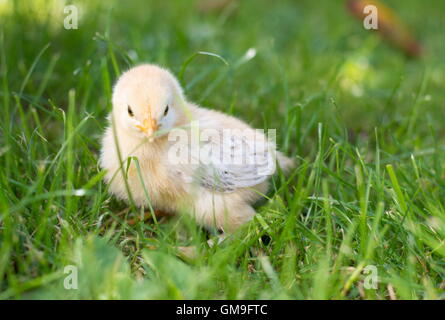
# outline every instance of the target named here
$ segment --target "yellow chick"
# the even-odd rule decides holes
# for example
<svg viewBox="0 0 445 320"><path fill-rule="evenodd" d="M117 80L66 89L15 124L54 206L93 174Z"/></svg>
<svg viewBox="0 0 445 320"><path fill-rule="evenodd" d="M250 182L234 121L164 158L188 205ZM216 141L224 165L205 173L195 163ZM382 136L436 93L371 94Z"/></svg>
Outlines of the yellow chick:
<svg viewBox="0 0 445 320"><path fill-rule="evenodd" d="M231 232L251 219L256 214L251 205L260 199L268 190L268 180L275 170L276 161L285 172L292 167L294 162L279 152L275 152L275 143L262 132L253 129L242 121L220 112L203 108L186 100L179 82L169 71L158 66L145 64L130 69L119 78L114 88L112 100L113 109L109 117L109 125L103 136L100 160L100 166L107 171L105 179L109 186L109 191L117 198L130 201L128 189L135 204L145 208L153 207L156 211L174 214L191 214L198 223L207 228L217 228L223 232Z"/></svg>

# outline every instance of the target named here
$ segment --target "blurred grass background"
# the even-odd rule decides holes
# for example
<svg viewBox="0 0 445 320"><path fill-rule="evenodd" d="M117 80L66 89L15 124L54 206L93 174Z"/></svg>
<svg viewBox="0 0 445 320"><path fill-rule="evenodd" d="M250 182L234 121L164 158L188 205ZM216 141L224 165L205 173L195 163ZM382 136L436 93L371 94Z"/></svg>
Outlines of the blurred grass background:
<svg viewBox="0 0 445 320"><path fill-rule="evenodd" d="M267 0L220 1L28 1L0 0L0 107L0 298L91 298L95 299L170 298L203 299L407 299L444 298L445 217L444 208L445 190L443 160L445 149L443 118L445 96L445 43L443 39L445 1L383 1L402 18L425 49L422 59L409 59L381 39L376 32L368 31L345 9L345 1ZM198 55L187 67L181 80L189 100L238 116L256 127L276 128L280 149L299 159L299 166L288 180L280 174L274 181L274 188L253 222L223 245L211 249L205 246L205 233L184 218L157 225L149 222L130 226L124 221L141 213L132 211L121 214L126 207L108 196L97 163L100 136L106 123L113 83L122 71L141 62L158 63L179 75L187 59L199 51L216 53L229 62L228 67L212 56ZM79 10L79 29L65 31L63 7L73 3ZM201 248L198 259L184 262L176 256L175 246L193 244ZM63 289L66 265L79 266L78 290ZM370 264L378 269L379 288L366 290L364 268Z"/></svg>

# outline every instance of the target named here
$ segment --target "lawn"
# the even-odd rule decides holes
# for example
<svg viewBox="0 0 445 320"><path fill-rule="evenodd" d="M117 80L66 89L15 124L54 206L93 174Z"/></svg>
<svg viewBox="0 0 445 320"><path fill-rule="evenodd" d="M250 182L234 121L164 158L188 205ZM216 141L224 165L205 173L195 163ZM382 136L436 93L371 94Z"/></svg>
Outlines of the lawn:
<svg viewBox="0 0 445 320"><path fill-rule="evenodd" d="M207 1L72 1L79 11L78 29L64 29L64 1L24 1L0 0L0 299L136 299L445 299L445 140L444 119L445 97L445 42L443 38L445 1L385 1L403 20L425 49L421 58L410 59L382 39L377 32L363 29L363 24L349 13L343 1L284 0L278 1L256 0L229 1L213 6ZM190 101L237 116L257 128L277 129L278 149L297 159L298 166L288 177L279 172L265 201L258 205L255 219L218 246L207 247L206 237L213 237L185 217L156 222L126 223L144 213L109 196L98 162L99 143L111 105L112 86L119 75L129 67L146 61L170 68L179 78ZM194 260L178 257L176 246L196 245L198 254Z"/></svg>

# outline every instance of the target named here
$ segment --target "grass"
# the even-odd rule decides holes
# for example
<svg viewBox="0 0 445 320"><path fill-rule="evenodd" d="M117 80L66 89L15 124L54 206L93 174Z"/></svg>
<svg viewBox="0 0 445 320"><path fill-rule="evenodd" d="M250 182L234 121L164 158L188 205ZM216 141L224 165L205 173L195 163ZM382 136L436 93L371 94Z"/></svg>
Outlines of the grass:
<svg viewBox="0 0 445 320"><path fill-rule="evenodd" d="M343 1L281 1L249 0L232 2L229 6L204 12L195 1L133 1L124 5L118 1L74 1L80 11L79 30L64 30L62 1L0 1L0 111L0 299L40 298L127 299L138 298L235 299L445 299L445 169L443 165L445 142L443 119L445 70L443 33L444 2L387 1L409 25L427 50L421 60L410 60L383 42L374 32L367 31L347 13ZM205 245L206 233L184 218L161 223L138 223L131 227L125 221L142 213L135 209L125 211L126 205L109 197L98 164L99 139L106 123L113 83L122 71L140 62L153 62L169 67L180 79L190 100L238 116L256 127L277 128L277 139L281 150L298 159L298 167L287 179L280 174L273 180L273 187L254 220L222 245L210 249ZM198 245L198 259L184 262L175 255L176 245ZM64 290L68 265L78 266L78 290ZM365 286L376 269L379 283L376 289ZM196 54L201 51L218 54L228 65L213 56Z"/></svg>

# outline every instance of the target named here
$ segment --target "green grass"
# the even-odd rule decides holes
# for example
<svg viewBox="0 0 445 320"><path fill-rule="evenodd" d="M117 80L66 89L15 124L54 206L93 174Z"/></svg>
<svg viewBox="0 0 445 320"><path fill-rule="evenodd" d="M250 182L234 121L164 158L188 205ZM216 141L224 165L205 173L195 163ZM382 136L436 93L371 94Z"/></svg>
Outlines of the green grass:
<svg viewBox="0 0 445 320"><path fill-rule="evenodd" d="M63 7L59 1L0 1L0 191L0 298L68 298L305 299L445 299L445 167L445 137L443 111L445 100L445 43L443 39L445 2L439 1L387 1L408 24L427 50L421 60L409 60L385 43L373 32L367 31L346 12L343 1L281 1L251 0L236 1L227 7L208 12L198 11L196 1L133 1L125 5L120 1L74 1L82 12L78 30L63 30ZM126 205L109 197L98 164L99 139L106 123L113 83L122 71L140 62L158 63L181 75L182 83L190 100L234 115L257 127L276 128L280 149L298 159L298 167L288 179L279 174L274 180L273 187L254 220L222 245L212 248L206 246L206 233L184 218L157 224L149 222L130 226L124 221L141 213L135 209L125 213ZM73 264L79 267L79 290L64 290L64 267ZM198 259L184 262L174 253L177 245L198 245ZM379 280L377 289L365 289L365 267L376 266ZM228 66L213 56L199 55L188 61L197 51L213 52L228 61ZM248 60L244 54L253 47L258 55Z"/></svg>

